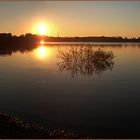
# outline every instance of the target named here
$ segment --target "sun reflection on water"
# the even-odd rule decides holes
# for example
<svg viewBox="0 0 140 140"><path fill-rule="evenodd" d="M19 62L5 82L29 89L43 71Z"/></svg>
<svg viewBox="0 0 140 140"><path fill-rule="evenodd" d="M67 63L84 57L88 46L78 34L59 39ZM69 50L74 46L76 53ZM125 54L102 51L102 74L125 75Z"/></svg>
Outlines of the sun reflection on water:
<svg viewBox="0 0 140 140"><path fill-rule="evenodd" d="M41 45L44 45L45 43L42 39L40 42Z"/></svg>
<svg viewBox="0 0 140 140"><path fill-rule="evenodd" d="M43 46L38 47L35 51L35 54L37 58L41 59L45 59L48 55L48 52L47 47Z"/></svg>

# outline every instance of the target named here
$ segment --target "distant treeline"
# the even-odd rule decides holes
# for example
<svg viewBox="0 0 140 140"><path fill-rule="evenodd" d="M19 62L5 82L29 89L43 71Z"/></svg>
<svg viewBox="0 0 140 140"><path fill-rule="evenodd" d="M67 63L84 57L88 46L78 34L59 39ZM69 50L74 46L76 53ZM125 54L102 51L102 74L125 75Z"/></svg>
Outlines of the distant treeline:
<svg viewBox="0 0 140 140"><path fill-rule="evenodd" d="M136 38L129 38L125 37L125 38L118 36L120 37L107 37L103 36L97 37L92 36L90 37L58 37L46 36L42 36L29 33L28 33L24 35L17 36L13 35L10 33L0 33L0 45L3 44L12 44L10 45L19 44L24 45L28 43L29 44L31 45L36 43L42 39L45 41L50 42L140 42L140 37Z"/></svg>
<svg viewBox="0 0 140 140"><path fill-rule="evenodd" d="M12 55L13 52L17 52L18 51L22 53L28 52L31 51L40 45L40 41L43 40L49 43L44 43L50 46L57 45L57 44L60 45L60 44L62 45L79 46L96 46L103 47L107 46L120 47L125 47L129 45L129 43L121 43L123 42L140 42L140 38L134 39L129 39L126 41L126 39L124 39L120 41L119 40L117 41L117 38L114 38L114 42L116 42L118 43L113 43L113 41L109 41L110 39L110 37L74 37L53 37L45 36L33 35L29 33L24 35L17 36L13 35L10 33L1 33L0 36L0 55ZM131 44L134 48L136 46L140 47L140 45L138 44L133 43ZM95 42L109 42L107 43L99 43L99 44L94 43ZM89 42L93 42L93 43L89 43ZM106 40L104 39L106 38Z"/></svg>

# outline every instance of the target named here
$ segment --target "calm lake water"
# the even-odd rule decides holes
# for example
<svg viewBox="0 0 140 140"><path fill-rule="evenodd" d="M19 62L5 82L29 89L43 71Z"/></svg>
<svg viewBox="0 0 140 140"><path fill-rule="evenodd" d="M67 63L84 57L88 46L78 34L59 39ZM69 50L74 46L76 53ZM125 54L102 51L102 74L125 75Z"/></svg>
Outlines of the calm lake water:
<svg viewBox="0 0 140 140"><path fill-rule="evenodd" d="M140 44L102 44L89 45L70 45L72 44L36 46L31 50L6 50L0 49L0 111L12 115L17 116L23 119L41 124L50 128L63 128L79 134L98 137L110 137L117 138L121 137L129 138L140 137L140 129L139 131L140 123ZM102 52L103 55L108 53L113 56L108 60L109 62L104 61L104 59L94 61L96 52Z"/></svg>

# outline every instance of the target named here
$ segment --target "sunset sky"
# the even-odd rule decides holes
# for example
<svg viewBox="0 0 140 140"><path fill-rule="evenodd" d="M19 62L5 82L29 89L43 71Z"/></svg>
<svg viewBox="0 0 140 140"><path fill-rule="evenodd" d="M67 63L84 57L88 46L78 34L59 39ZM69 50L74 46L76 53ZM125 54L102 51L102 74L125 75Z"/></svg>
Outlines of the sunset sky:
<svg viewBox="0 0 140 140"><path fill-rule="evenodd" d="M135 2L125 1L98 1L100 2L94 1L51 1L19 1L21 2L15 1L0 1L0 32L10 32L17 35L21 34L30 33L37 33L37 24L41 22L46 23L46 35L53 36L57 36L58 32L60 36L115 36L140 37L140 2L136 1Z"/></svg>

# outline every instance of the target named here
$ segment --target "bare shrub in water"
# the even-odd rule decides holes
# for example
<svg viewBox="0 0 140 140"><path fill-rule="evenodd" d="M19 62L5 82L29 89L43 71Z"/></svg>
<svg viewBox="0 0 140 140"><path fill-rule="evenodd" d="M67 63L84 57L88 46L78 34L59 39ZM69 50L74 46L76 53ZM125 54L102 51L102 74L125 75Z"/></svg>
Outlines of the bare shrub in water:
<svg viewBox="0 0 140 140"><path fill-rule="evenodd" d="M59 50L58 53L58 57L60 60L59 64L58 62L58 67L60 71L68 71L71 73L72 77L75 77L78 73L83 75L88 76L93 75L91 74L95 73L99 75L108 69L111 70L113 69L113 60L114 56L112 51L105 51L101 49L94 50L93 47L87 46L89 47L73 47L69 49L64 51L65 50Z"/></svg>

